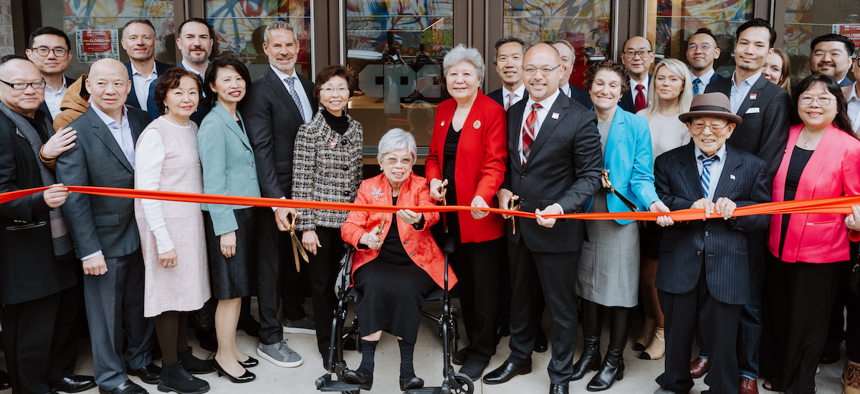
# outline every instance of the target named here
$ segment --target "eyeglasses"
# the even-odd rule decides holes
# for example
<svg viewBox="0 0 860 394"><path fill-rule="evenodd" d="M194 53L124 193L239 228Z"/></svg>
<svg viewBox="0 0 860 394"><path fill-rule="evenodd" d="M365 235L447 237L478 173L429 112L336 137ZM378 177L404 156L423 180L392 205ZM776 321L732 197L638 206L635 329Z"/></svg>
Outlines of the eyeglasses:
<svg viewBox="0 0 860 394"><path fill-rule="evenodd" d="M326 87L320 88L319 92L324 93L330 95L335 93L336 92L340 94L348 93L349 89L347 87L343 86L338 86L340 87Z"/></svg>
<svg viewBox="0 0 860 394"><path fill-rule="evenodd" d="M47 84L44 80L36 82L32 82L26 83L27 82L16 83L12 83L2 80L0 80L3 83L11 87L15 90L26 90L28 86L34 89L44 89Z"/></svg>
<svg viewBox="0 0 860 394"><path fill-rule="evenodd" d="M635 57L638 54L640 58L644 58L645 57L649 54L653 52L654 51L648 50L641 50L637 51L633 50L630 50L623 53L623 54L627 59L631 59Z"/></svg>
<svg viewBox="0 0 860 394"><path fill-rule="evenodd" d="M715 123L707 124L703 122L696 122L691 124L691 129L696 132L704 132L705 128L709 128L713 132L719 132L725 129L729 124L721 124Z"/></svg>
<svg viewBox="0 0 860 394"><path fill-rule="evenodd" d="M45 46L41 46L36 48L30 48L34 51L41 56L44 57L48 56L52 51L55 56L61 58L65 56L69 52L65 48L57 47L52 49Z"/></svg>
<svg viewBox="0 0 860 394"><path fill-rule="evenodd" d="M557 66L553 67L551 67L547 66L539 68L534 67L530 66L524 67L523 70L524 74L529 75L534 75L539 69L541 73L541 74L545 76L549 75L550 73L560 67L560 65Z"/></svg>
<svg viewBox="0 0 860 394"><path fill-rule="evenodd" d="M700 46L698 46L694 44L690 44L688 47L688 50L693 51L700 49L703 51L707 51L712 47L708 44L704 44Z"/></svg>
<svg viewBox="0 0 860 394"><path fill-rule="evenodd" d="M815 98L806 96L808 97L800 97L799 103L806 106L811 105L813 101L817 101L821 106L829 106L834 98L830 97L819 97Z"/></svg>

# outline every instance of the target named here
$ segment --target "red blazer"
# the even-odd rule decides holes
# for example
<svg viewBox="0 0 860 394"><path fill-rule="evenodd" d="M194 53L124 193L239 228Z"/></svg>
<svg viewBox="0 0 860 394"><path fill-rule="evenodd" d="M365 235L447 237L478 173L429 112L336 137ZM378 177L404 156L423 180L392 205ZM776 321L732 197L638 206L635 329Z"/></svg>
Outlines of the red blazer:
<svg viewBox="0 0 860 394"><path fill-rule="evenodd" d="M794 200L837 197L847 195L860 195L860 141L831 125L825 133L802 173ZM848 230L844 223L845 214L792 214L786 236L782 258L784 262L829 263L850 260L849 245L849 237L854 240L860 239L860 233ZM804 125L790 127L785 153L775 178L773 188L773 202L784 201L786 176L792 153ZM772 215L769 232L768 247L773 256L779 256L778 251L781 233L782 215Z"/></svg>
<svg viewBox="0 0 860 394"><path fill-rule="evenodd" d="M436 243L429 228L439 220L439 213L424 213L425 224L422 230L417 231L410 225L398 220L398 231L404 247L414 262L430 276L439 287L443 287L444 255ZM341 228L342 239L357 248L352 267L352 274L363 265L373 260L379 255L378 251L365 248L358 248L358 243L362 235L375 232L385 215L383 239L387 236L391 224L394 219L394 214L375 213L360 211L350 211L347 221ZM361 182L355 204L392 205L392 188L384 173ZM397 206L436 206L435 202L429 197L429 189L424 178L413 173L405 180L400 189ZM449 290L458 282L449 265Z"/></svg>
<svg viewBox="0 0 860 394"><path fill-rule="evenodd" d="M481 196L490 207L498 208L498 201L496 194L504 179L507 157L507 137L506 112L496 102L478 91L476 99L463 126L458 146L455 169L457 205L470 206L475 196ZM434 122L434 127L426 163L425 175L428 182L433 179L443 179L444 147L446 138L457 104L456 99L449 99L438 105ZM502 238L505 234L505 223L500 215L491 214L480 220L474 219L469 211L460 211L458 215L461 231L461 242L481 242Z"/></svg>

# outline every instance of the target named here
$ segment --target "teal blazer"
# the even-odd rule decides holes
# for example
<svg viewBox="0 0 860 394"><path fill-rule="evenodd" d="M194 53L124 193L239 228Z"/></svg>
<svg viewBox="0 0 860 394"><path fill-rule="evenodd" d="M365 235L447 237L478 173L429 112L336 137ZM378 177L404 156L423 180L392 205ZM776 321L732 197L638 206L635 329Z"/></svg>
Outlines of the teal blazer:
<svg viewBox="0 0 860 394"><path fill-rule="evenodd" d="M208 194L253 197L261 197L253 150L246 134L235 120L221 104L217 103L201 123L197 136L198 149L203 172L204 193ZM250 207L212 204L202 204L201 208L210 213L216 235L223 235L239 229L233 210ZM243 122L241 115L237 112L240 122Z"/></svg>
<svg viewBox="0 0 860 394"><path fill-rule="evenodd" d="M604 156L604 169L610 170L609 179L616 191L635 203L640 211L647 211L651 204L656 201L660 201L654 186L653 159L651 137L647 120L643 117L625 111L619 106L616 110L610 129ZM608 194L607 199L608 212L629 212L629 210L615 194ZM587 201L584 212L588 212L593 201L593 197ZM631 220L615 220L622 225L630 224Z"/></svg>

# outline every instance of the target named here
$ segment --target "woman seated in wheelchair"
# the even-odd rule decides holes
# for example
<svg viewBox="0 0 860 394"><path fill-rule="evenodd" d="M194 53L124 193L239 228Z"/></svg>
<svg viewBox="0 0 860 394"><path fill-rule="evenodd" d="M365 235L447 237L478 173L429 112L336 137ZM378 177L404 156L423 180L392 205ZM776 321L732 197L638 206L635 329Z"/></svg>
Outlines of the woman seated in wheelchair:
<svg viewBox="0 0 860 394"><path fill-rule="evenodd" d="M362 360L358 370L344 370L343 377L346 382L361 385L364 391L372 388L375 349L383 330L398 338L401 357L399 385L402 391L423 387L424 381L416 376L413 367L413 354L421 317L421 310L426 296L443 285L444 256L430 232L430 227L439 220L439 213L417 213L404 208L395 214L389 214L352 211L341 229L343 240L356 248L352 269L354 287L357 291L356 314L360 326ZM379 144L378 159L384 174L362 181L356 200L356 204L409 206L435 206L436 202L431 200L426 179L411 172L417 157L416 141L411 134L400 129L392 129L383 136ZM456 282L453 271L449 270L449 290Z"/></svg>

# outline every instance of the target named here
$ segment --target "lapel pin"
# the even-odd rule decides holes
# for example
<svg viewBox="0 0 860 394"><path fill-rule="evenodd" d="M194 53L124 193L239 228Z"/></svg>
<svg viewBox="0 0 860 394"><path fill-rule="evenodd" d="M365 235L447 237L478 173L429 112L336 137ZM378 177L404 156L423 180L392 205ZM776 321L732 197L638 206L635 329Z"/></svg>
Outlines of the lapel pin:
<svg viewBox="0 0 860 394"><path fill-rule="evenodd" d="M479 129L481 125L481 122L478 120L476 120L473 124L473 128L475 129Z"/></svg>
<svg viewBox="0 0 860 394"><path fill-rule="evenodd" d="M553 113L552 116L552 118L557 120L558 118L559 120L559 113Z"/></svg>
<svg viewBox="0 0 860 394"><path fill-rule="evenodd" d="M750 96L749 96L751 100L755 100L757 96L757 94L750 94Z"/></svg>
<svg viewBox="0 0 860 394"><path fill-rule="evenodd" d="M730 175L730 179L733 180L735 180L735 176L734 175Z"/></svg>
<svg viewBox="0 0 860 394"><path fill-rule="evenodd" d="M330 140L330 145L331 147L335 147L337 143L337 141L336 140L332 140L331 142Z"/></svg>
<svg viewBox="0 0 860 394"><path fill-rule="evenodd" d="M445 121L442 121L441 124L441 126L444 126L445 125Z"/></svg>

